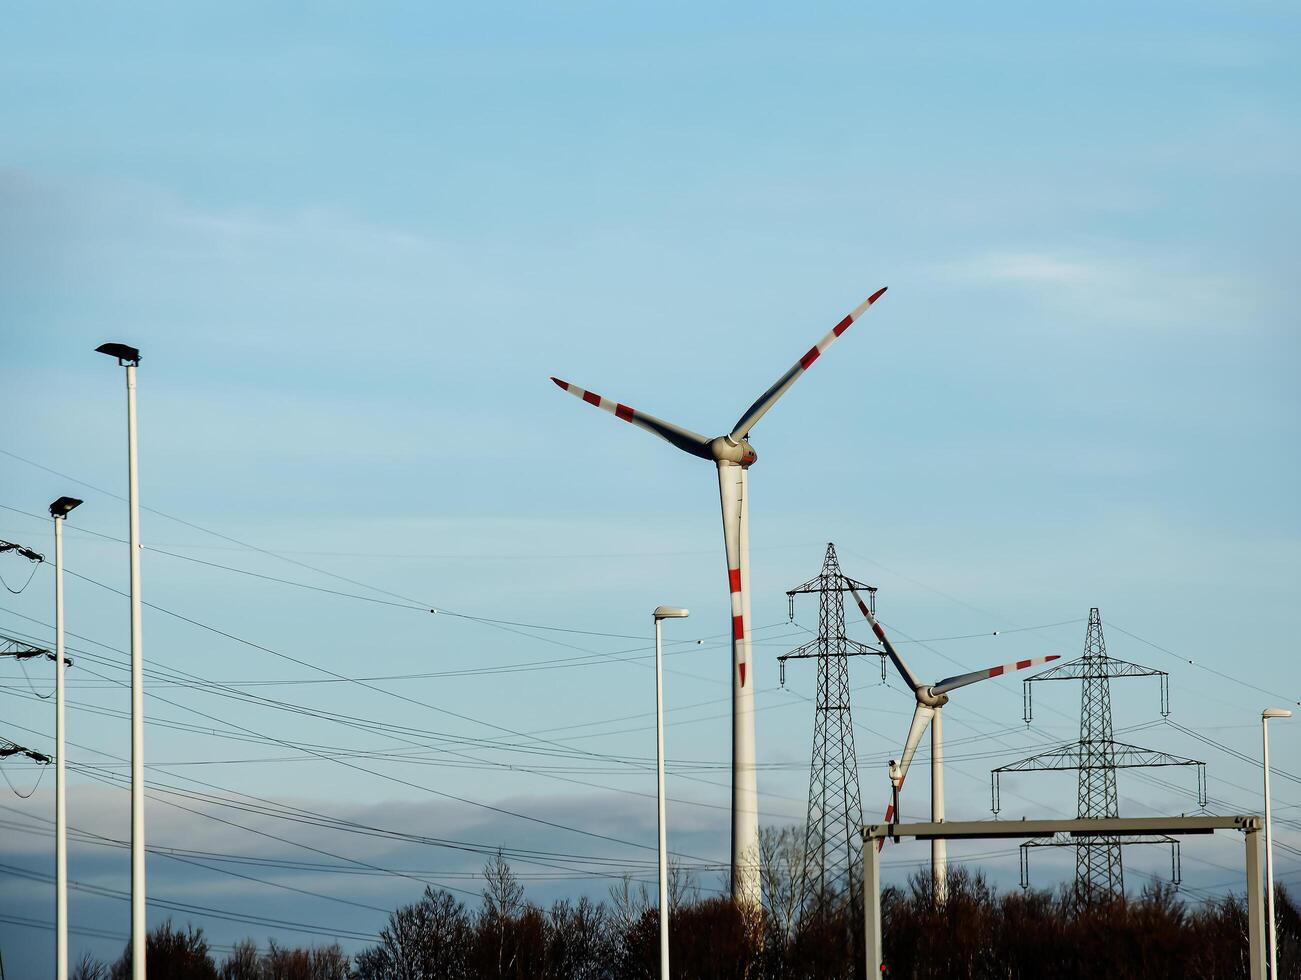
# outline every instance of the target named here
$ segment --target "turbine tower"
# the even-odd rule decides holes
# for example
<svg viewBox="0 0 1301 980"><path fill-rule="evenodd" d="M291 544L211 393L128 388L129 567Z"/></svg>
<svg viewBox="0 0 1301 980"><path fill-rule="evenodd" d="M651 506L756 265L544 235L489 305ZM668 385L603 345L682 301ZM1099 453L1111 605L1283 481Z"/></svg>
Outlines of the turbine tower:
<svg viewBox="0 0 1301 980"><path fill-rule="evenodd" d="M1060 659L1058 654L1019 661L950 677L930 685L920 682L896 651L877 621L873 611L851 585L851 591L857 603L902 679L912 689L917 704L897 771L892 762L892 775L896 790L901 790L912 759L928 726L931 730L931 792L932 822L942 822L945 818L945 802L943 774L942 710L949 701L949 692L1003 674ZM947 855L946 840L932 839L932 876L935 898L942 903L947 897ZM891 823L896 817L893 803L887 807L884 822ZM877 849L885 842L883 837Z"/></svg>
<svg viewBox="0 0 1301 980"><path fill-rule="evenodd" d="M584 401L661 438L682 451L716 464L721 505L732 618L732 803L731 892L733 903L758 909L761 899L758 852L758 819L753 702L754 681L750 639L749 524L748 469L758 458L748 438L751 429L824 351L850 327L886 291L881 288L846 316L745 411L728 434L711 439L553 377L554 384Z"/></svg>
<svg viewBox="0 0 1301 980"><path fill-rule="evenodd" d="M848 578L841 572L834 544L828 543L820 575L786 592L793 620L795 595L810 593L819 595L819 627L817 637L778 658L783 687L787 659L817 659L818 675L800 904L805 912L826 912L845 902L853 903L858 894L862 819L860 788L852 725L848 657L872 655L880 657L884 680L884 653L845 636L844 592L856 585L874 596L875 588Z"/></svg>

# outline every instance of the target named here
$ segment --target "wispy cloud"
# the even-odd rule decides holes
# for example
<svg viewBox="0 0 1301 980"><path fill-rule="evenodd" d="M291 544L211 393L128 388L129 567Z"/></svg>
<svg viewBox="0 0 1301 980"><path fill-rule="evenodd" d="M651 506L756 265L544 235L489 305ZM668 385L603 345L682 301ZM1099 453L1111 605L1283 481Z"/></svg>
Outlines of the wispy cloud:
<svg viewBox="0 0 1301 980"><path fill-rule="evenodd" d="M1006 248L987 251L936 265L934 272L940 280L959 287L980 287L1019 294L1095 326L1162 328L1177 331L1209 329L1230 331L1240 329L1254 318L1244 313L1261 302L1260 290L1241 276L1208 267L1203 259L1180 256L1157 258L1129 245L1115 245L1103 250L1071 250L1063 248Z"/></svg>

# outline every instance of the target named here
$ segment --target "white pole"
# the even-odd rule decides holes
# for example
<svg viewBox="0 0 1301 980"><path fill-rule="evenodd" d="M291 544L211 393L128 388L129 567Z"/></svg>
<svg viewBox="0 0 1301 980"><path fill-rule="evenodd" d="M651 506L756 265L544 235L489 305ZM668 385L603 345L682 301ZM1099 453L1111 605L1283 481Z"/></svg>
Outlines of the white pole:
<svg viewBox="0 0 1301 980"><path fill-rule="evenodd" d="M1274 890L1272 844L1271 799L1269 776L1268 720L1272 718L1283 718L1290 717L1292 713L1287 709L1266 708L1262 713L1263 768L1266 889L1266 919L1269 973L1270 980L1277 980L1276 949L1276 936Z"/></svg>
<svg viewBox="0 0 1301 980"><path fill-rule="evenodd" d="M932 762L931 769L932 821L939 824L945 820L942 732L942 707L937 707L934 713L931 730L932 736ZM946 840L939 838L932 840L932 871L935 900L941 904L947 901L947 859Z"/></svg>
<svg viewBox="0 0 1301 980"><path fill-rule="evenodd" d="M145 868L143 703L139 515L136 405L136 365L128 363L126 367L128 415L129 515L131 659L131 716L132 722L131 751L131 904L132 980L146 980L146 883Z"/></svg>
<svg viewBox="0 0 1301 980"><path fill-rule="evenodd" d="M65 750L64 681L65 637L64 633L63 560L63 516L54 516L55 545L55 616L56 730L55 734L56 778L56 980L67 980L68 970L67 925L67 880Z"/></svg>
<svg viewBox="0 0 1301 980"><path fill-rule="evenodd" d="M669 980L669 917L667 871L663 717L662 696L662 662L661 643L662 621L658 616L654 619L655 631L656 707L657 763L658 839L660 971L661 980Z"/></svg>

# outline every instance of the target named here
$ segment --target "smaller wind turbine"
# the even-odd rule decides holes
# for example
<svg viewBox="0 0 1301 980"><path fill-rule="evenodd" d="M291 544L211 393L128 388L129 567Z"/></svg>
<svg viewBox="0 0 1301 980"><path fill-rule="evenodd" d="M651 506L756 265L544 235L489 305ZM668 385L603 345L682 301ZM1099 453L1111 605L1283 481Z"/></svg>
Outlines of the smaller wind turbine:
<svg viewBox="0 0 1301 980"><path fill-rule="evenodd" d="M913 691L917 702L902 756L897 764L891 760L891 779L896 800L905 779L909 766L927 727L931 726L932 745L931 762L932 802L932 822L943 822L945 817L943 777L942 708L949 700L949 692L992 677L1059 659L1059 654L1028 659L950 677L929 685L918 680L890 642L868 606L851 585L850 590L860 609L903 680ZM932 872L936 901L943 902L947 897L947 865L946 842L939 838L932 840ZM891 803L887 808L884 820L890 824L895 818L895 804ZM881 838L877 849L885 842Z"/></svg>

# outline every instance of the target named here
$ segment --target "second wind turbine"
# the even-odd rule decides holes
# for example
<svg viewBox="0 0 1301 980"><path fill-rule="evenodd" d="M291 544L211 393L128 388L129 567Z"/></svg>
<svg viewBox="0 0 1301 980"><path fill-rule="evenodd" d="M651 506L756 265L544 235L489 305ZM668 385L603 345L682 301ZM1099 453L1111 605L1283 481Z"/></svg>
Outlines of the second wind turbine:
<svg viewBox="0 0 1301 980"><path fill-rule="evenodd" d="M747 470L758 458L748 439L749 431L829 346L855 322L886 291L882 287L846 316L746 410L728 434L711 439L553 377L554 384L579 398L661 438L685 452L717 465L732 612L732 655L733 725L731 893L734 904L757 908L761 901L758 846L758 817L753 700L754 677L751 667L749 556Z"/></svg>

